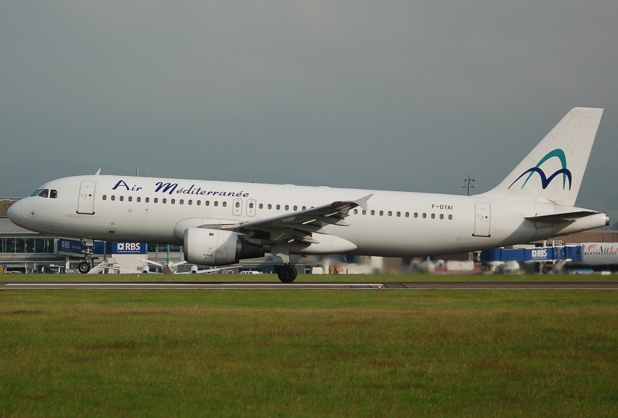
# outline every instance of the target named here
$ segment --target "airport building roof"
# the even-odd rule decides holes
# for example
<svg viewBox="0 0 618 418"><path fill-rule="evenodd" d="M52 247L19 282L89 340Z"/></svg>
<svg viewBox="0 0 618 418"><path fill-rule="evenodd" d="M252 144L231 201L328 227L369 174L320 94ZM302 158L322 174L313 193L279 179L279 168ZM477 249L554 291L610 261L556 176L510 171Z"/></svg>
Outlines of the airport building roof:
<svg viewBox="0 0 618 418"><path fill-rule="evenodd" d="M38 233L20 227L11 222L8 217L0 217L0 235L39 235Z"/></svg>

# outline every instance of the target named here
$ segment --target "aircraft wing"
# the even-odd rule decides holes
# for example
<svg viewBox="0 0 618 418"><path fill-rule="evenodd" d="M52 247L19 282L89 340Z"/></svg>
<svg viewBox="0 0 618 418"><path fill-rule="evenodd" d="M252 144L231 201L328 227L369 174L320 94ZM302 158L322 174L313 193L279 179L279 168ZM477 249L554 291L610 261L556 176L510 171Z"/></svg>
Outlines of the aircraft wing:
<svg viewBox="0 0 618 418"><path fill-rule="evenodd" d="M366 208L367 201L373 195L371 194L355 201L336 201L328 204L278 216L258 220L219 225L220 229L233 231L245 234L252 238L272 243L281 242L289 242L293 240L309 244L318 242L312 238L312 234L320 232L327 225L348 226L348 224L344 219L348 216L351 209L358 207ZM208 228L208 224L201 227Z"/></svg>

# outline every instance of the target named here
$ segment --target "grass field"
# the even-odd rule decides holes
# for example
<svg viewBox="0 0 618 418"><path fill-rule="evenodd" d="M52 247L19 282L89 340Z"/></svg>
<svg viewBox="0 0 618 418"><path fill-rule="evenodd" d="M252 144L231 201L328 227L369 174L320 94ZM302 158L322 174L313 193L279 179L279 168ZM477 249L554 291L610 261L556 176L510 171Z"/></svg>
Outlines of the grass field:
<svg viewBox="0 0 618 418"><path fill-rule="evenodd" d="M150 415L155 416L219 415L252 416L319 415L406 416L413 415L502 416L559 415L582 416L618 416L618 293L610 291L491 290L373 291L362 290L328 291L292 290L223 290L217 291L119 290L0 290L0 416ZM60 281L73 281L74 276L50 275ZM1 277L10 282L16 275ZM41 274L28 278L37 282Z"/></svg>

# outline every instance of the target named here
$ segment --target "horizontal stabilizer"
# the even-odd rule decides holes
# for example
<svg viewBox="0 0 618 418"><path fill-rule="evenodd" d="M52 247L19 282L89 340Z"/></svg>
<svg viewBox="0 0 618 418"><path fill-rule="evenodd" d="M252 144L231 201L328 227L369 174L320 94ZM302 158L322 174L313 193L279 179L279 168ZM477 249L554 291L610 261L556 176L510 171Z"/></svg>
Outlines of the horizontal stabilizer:
<svg viewBox="0 0 618 418"><path fill-rule="evenodd" d="M591 211L576 211L570 212L555 214L538 216L528 217L524 218L530 221L544 223L571 223L576 220L585 217L599 214L599 212Z"/></svg>

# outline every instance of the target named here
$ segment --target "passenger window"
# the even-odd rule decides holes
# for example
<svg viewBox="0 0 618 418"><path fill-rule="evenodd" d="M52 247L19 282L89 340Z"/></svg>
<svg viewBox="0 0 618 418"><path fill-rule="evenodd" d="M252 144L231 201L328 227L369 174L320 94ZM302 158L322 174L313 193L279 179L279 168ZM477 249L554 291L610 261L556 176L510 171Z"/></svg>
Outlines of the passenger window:
<svg viewBox="0 0 618 418"><path fill-rule="evenodd" d="M167 199L165 198L163 198L162 201L163 204L166 204L167 203Z"/></svg>
<svg viewBox="0 0 618 418"><path fill-rule="evenodd" d="M197 206L201 206L201 201L199 200L196 202Z"/></svg>
<svg viewBox="0 0 618 418"><path fill-rule="evenodd" d="M180 199L179 202L180 205L183 205L184 204L184 200L182 199Z"/></svg>
<svg viewBox="0 0 618 418"><path fill-rule="evenodd" d="M425 213L423 213L422 216L423 219L426 219L427 218L427 214Z"/></svg>
<svg viewBox="0 0 618 418"><path fill-rule="evenodd" d="M137 202L141 202L141 197L137 197L136 200Z"/></svg>
<svg viewBox="0 0 618 418"><path fill-rule="evenodd" d="M120 196L119 199L119 201L124 201L124 196Z"/></svg>
<svg viewBox="0 0 618 418"><path fill-rule="evenodd" d="M453 216L449 214L448 219L451 220L453 219Z"/></svg>
<svg viewBox="0 0 618 418"><path fill-rule="evenodd" d="M268 204L267 208L270 210L272 209L272 204Z"/></svg>
<svg viewBox="0 0 618 418"><path fill-rule="evenodd" d="M249 203L249 208L252 209L254 208L254 204L253 203Z"/></svg>
<svg viewBox="0 0 618 418"><path fill-rule="evenodd" d="M205 206L209 206L210 204L210 202L209 201L205 201Z"/></svg>
<svg viewBox="0 0 618 418"><path fill-rule="evenodd" d="M154 203L158 203L158 198L155 198L153 199Z"/></svg>
<svg viewBox="0 0 618 418"><path fill-rule="evenodd" d="M392 215L392 211L388 211L388 216L391 217Z"/></svg>
<svg viewBox="0 0 618 418"><path fill-rule="evenodd" d="M264 206L263 203L260 203L259 205L259 209L263 209Z"/></svg>
<svg viewBox="0 0 618 418"><path fill-rule="evenodd" d="M285 208L284 208L287 212L289 209L289 205L285 205Z"/></svg>
<svg viewBox="0 0 618 418"><path fill-rule="evenodd" d="M444 215L442 214L440 214L440 219L443 220L444 219Z"/></svg>
<svg viewBox="0 0 618 418"><path fill-rule="evenodd" d="M305 211L307 209L306 206L302 206L302 210Z"/></svg>
<svg viewBox="0 0 618 418"><path fill-rule="evenodd" d="M401 213L399 210L396 214L397 217L401 217Z"/></svg>
<svg viewBox="0 0 618 418"><path fill-rule="evenodd" d="M296 205L294 205L293 210L296 211L298 210L298 206Z"/></svg>
<svg viewBox="0 0 618 418"><path fill-rule="evenodd" d="M281 207L280 204L277 204L276 206L276 210L280 210Z"/></svg>
<svg viewBox="0 0 618 418"><path fill-rule="evenodd" d="M435 214L432 213L431 215L431 219L435 219Z"/></svg>
<svg viewBox="0 0 618 418"><path fill-rule="evenodd" d="M112 195L111 197L111 201L115 201L115 195Z"/></svg>
<svg viewBox="0 0 618 418"><path fill-rule="evenodd" d="M379 213L380 216L383 216L384 215L384 211L380 210Z"/></svg>
<svg viewBox="0 0 618 418"><path fill-rule="evenodd" d="M216 207L218 206L218 201L214 201L213 205Z"/></svg>
<svg viewBox="0 0 618 418"><path fill-rule="evenodd" d="M188 205L192 205L193 201L191 200L189 200L188 203Z"/></svg>
<svg viewBox="0 0 618 418"><path fill-rule="evenodd" d="M375 210L371 210L371 214L372 216L375 215Z"/></svg>
<svg viewBox="0 0 618 418"><path fill-rule="evenodd" d="M222 206L225 207L227 207L227 202L222 202Z"/></svg>
<svg viewBox="0 0 618 418"><path fill-rule="evenodd" d="M175 202L175 199L171 199L170 202L170 204L175 204L176 200Z"/></svg>
<svg viewBox="0 0 618 418"><path fill-rule="evenodd" d="M133 200L132 196L129 196L128 198L128 202L132 202L132 198Z"/></svg>
<svg viewBox="0 0 618 418"><path fill-rule="evenodd" d="M146 197L145 200L146 203L149 203L150 200L149 197Z"/></svg>

